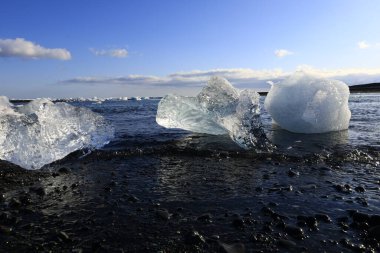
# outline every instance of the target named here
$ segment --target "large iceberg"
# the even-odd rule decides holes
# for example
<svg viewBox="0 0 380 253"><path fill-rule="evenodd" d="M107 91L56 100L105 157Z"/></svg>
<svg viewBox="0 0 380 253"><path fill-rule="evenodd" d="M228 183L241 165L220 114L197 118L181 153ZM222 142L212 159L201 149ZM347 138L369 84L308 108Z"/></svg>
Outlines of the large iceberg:
<svg viewBox="0 0 380 253"><path fill-rule="evenodd" d="M178 128L194 132L218 135L227 134L241 147L245 149L268 150L271 146L263 130L260 117L259 95L256 91L244 90L240 91L234 88L226 79L218 77L212 77L207 84L196 97L187 97L175 95L167 95L159 102L156 119L158 124L167 128Z"/></svg>
<svg viewBox="0 0 380 253"><path fill-rule="evenodd" d="M75 107L65 103L54 103L47 99L37 99L25 105L16 107L12 105L6 97L0 97L0 159L6 160L18 165L27 169L39 169L44 165L63 158L67 155L74 151L86 148L92 149L101 147L110 141L114 134L114 130L101 115L93 112L90 109Z"/></svg>
<svg viewBox="0 0 380 253"><path fill-rule="evenodd" d="M271 116L274 122L282 128L292 132L301 133L320 133L348 129L351 113L348 106L349 90L348 86L343 82L339 81L319 78L300 72L296 72L295 74L280 82L273 84L265 100L265 107Z"/></svg>

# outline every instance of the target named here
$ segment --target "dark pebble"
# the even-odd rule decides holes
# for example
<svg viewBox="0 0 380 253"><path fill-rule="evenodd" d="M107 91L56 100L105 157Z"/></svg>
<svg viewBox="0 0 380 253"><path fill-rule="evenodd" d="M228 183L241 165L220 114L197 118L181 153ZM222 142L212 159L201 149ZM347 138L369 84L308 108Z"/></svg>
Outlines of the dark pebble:
<svg viewBox="0 0 380 253"><path fill-rule="evenodd" d="M201 245L205 243L205 239L199 232L195 231L191 231L191 232L186 234L185 237L185 242L190 245Z"/></svg>
<svg viewBox="0 0 380 253"><path fill-rule="evenodd" d="M238 217L239 218L235 218L232 222L233 226L239 228L243 228L245 224L244 220L242 218Z"/></svg>
<svg viewBox="0 0 380 253"><path fill-rule="evenodd" d="M12 232L12 228L6 226L0 225L0 234L3 234L8 235Z"/></svg>
<svg viewBox="0 0 380 253"><path fill-rule="evenodd" d="M1 193L0 194L0 203L4 202L6 198L5 199L5 194Z"/></svg>
<svg viewBox="0 0 380 253"><path fill-rule="evenodd" d="M334 185L334 187L336 190L337 191L341 193L345 193L346 194L351 193L351 187L347 184L345 185Z"/></svg>
<svg viewBox="0 0 380 253"><path fill-rule="evenodd" d="M298 176L301 174L297 171L295 171L291 169L289 169L287 174L288 174L289 177L293 177Z"/></svg>
<svg viewBox="0 0 380 253"><path fill-rule="evenodd" d="M134 203L139 201L140 200L136 197L132 195L133 196L129 196L128 198L128 202L129 201Z"/></svg>
<svg viewBox="0 0 380 253"><path fill-rule="evenodd" d="M58 234L58 237L64 241L68 241L70 239L68 235L64 231L60 231Z"/></svg>
<svg viewBox="0 0 380 253"><path fill-rule="evenodd" d="M46 195L46 191L45 188L41 187L30 187L29 189L30 191L35 193L40 196L44 196Z"/></svg>
<svg viewBox="0 0 380 253"><path fill-rule="evenodd" d="M332 221L330 217L326 214L316 214L315 217L317 220L322 221L326 223L331 223Z"/></svg>
<svg viewBox="0 0 380 253"><path fill-rule="evenodd" d="M168 210L164 209L160 209L156 211L156 214L160 219L165 220L165 221L170 219L170 212L169 214Z"/></svg>
<svg viewBox="0 0 380 253"><path fill-rule="evenodd" d="M13 208L17 208L21 206L21 202L16 198L12 198L9 204L11 208L12 207Z"/></svg>
<svg viewBox="0 0 380 253"><path fill-rule="evenodd" d="M304 221L309 228L313 229L317 229L318 225L318 222L316 218L311 216L297 216L297 220L300 221Z"/></svg>
<svg viewBox="0 0 380 253"><path fill-rule="evenodd" d="M355 191L361 193L365 192L365 188L361 186L357 186L356 188L355 186Z"/></svg>
<svg viewBox="0 0 380 253"><path fill-rule="evenodd" d="M369 230L369 236L370 236L378 240L379 242L380 240L380 226L374 226L376 227L371 227Z"/></svg>
<svg viewBox="0 0 380 253"><path fill-rule="evenodd" d="M369 224L372 226L380 226L380 215L372 215L370 218Z"/></svg>
<svg viewBox="0 0 380 253"><path fill-rule="evenodd" d="M255 190L257 192L262 192L263 190L263 188L261 187L256 187Z"/></svg>
<svg viewBox="0 0 380 253"><path fill-rule="evenodd" d="M355 222L369 222L370 218L371 217L367 214L358 212L356 212L352 214L352 217Z"/></svg>
<svg viewBox="0 0 380 253"><path fill-rule="evenodd" d="M70 169L65 167L62 167L57 171L61 174L66 174L70 173Z"/></svg>
<svg viewBox="0 0 380 253"><path fill-rule="evenodd" d="M298 239L300 240L304 238L304 232L302 228L300 228L292 226L286 226L285 228L285 232L287 233L294 238Z"/></svg>
<svg viewBox="0 0 380 253"><path fill-rule="evenodd" d="M199 221L206 222L210 222L212 218L211 214L207 213L205 214L203 214L196 219Z"/></svg>

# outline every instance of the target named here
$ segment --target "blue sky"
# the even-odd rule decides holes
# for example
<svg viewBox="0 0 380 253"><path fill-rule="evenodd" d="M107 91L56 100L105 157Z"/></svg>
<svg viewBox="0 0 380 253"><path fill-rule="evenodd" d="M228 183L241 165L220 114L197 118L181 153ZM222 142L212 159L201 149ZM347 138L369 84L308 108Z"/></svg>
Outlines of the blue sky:
<svg viewBox="0 0 380 253"><path fill-rule="evenodd" d="M188 95L194 95L210 75L222 75L239 87L262 89L268 88L266 81L279 79L299 69L327 77L340 79L350 84L380 81L380 1L322 0L318 1L244 0L166 0L106 1L94 0L82 1L2 0L0 12L0 94L15 98L54 97L64 97L159 96L173 92Z"/></svg>

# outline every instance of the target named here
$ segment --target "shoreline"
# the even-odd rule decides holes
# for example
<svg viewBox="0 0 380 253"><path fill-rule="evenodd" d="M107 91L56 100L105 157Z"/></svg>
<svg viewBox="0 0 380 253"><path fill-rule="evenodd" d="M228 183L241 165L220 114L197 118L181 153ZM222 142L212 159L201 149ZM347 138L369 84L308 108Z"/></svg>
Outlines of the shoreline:
<svg viewBox="0 0 380 253"><path fill-rule="evenodd" d="M47 251L82 252L233 252L330 252L379 250L379 244L372 238L380 236L374 231L380 224L378 209L380 178L375 177L376 171L369 170L367 158L358 156L357 152L335 151L329 157L315 156L296 157L271 154L249 157L218 154L195 154L186 150L157 148L153 151L148 148L139 152L113 152L97 151L83 158L79 158L79 154L73 154L38 171L29 171L0 160L1 200L0 204L1 244L6 252L43 252ZM379 150L364 150L370 157L379 158ZM357 179L351 182L345 180L350 177ZM236 251L240 248L247 251Z"/></svg>
<svg viewBox="0 0 380 253"><path fill-rule="evenodd" d="M380 88L372 89L367 89L351 88L350 86L350 94L356 94L363 93L367 94L371 93L376 94L380 94ZM10 102L13 103L26 103L31 101L34 99L11 99ZM66 100L64 99L54 99L53 102L63 102ZM265 96L269 93L267 92L258 92L260 96ZM163 97L156 97L156 99L160 99Z"/></svg>

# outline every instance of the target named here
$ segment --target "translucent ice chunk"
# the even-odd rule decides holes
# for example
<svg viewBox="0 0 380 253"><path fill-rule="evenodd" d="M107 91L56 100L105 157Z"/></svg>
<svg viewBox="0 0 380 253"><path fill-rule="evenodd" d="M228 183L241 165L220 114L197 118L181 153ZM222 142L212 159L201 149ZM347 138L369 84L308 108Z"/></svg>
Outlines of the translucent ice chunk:
<svg viewBox="0 0 380 253"><path fill-rule="evenodd" d="M267 149L271 146L264 133L260 118L259 95L257 92L246 90L240 91L234 88L226 79L218 77L212 77L197 97L186 97L174 95L169 95L163 98L159 103L156 120L158 124L168 128L179 128L200 133L215 134L215 135L228 133L232 139L241 147L247 149Z"/></svg>
<svg viewBox="0 0 380 253"><path fill-rule="evenodd" d="M203 110L195 97L184 97L170 94L166 96L160 101L157 112L156 120L158 124L168 128L177 128L186 130L194 132L210 134L225 134L228 132L223 128L221 127L215 122L210 118L206 111Z"/></svg>
<svg viewBox="0 0 380 253"><path fill-rule="evenodd" d="M74 151L85 148L98 148L108 143L114 134L114 129L105 120L102 116L95 113L88 109L84 108L75 107L65 103L54 103L47 99L38 99L18 108L12 106L7 99L0 98L0 159L7 160L28 169L38 169L45 165L62 158ZM3 108L7 108L6 112Z"/></svg>
<svg viewBox="0 0 380 253"><path fill-rule="evenodd" d="M276 84L273 84L265 100L265 108L270 114L275 123L288 131L300 133L319 133L343 130L348 128L351 115L348 105L349 89L347 85L341 81L318 78L299 72Z"/></svg>

